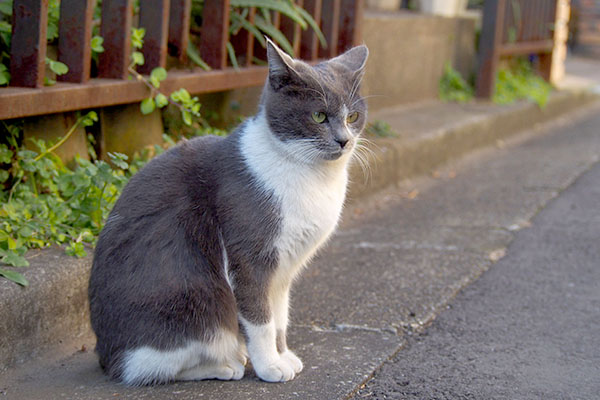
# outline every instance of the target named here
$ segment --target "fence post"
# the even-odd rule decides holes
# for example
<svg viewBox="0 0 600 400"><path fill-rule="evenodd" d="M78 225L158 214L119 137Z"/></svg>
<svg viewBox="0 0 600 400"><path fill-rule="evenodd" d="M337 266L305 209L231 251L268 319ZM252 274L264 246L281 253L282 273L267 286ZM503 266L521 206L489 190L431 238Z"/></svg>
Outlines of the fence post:
<svg viewBox="0 0 600 400"><path fill-rule="evenodd" d="M59 36L58 45L58 60L68 66L69 70L66 74L57 76L58 81L78 83L83 83L89 81L91 61L91 44L92 22L95 3L95 0L62 0L60 6Z"/></svg>
<svg viewBox="0 0 600 400"><path fill-rule="evenodd" d="M239 32L231 37L230 40L234 48L236 55L244 55L244 61L243 65L248 66L252 64L253 53L254 47L254 36L250 32L243 28L240 28ZM256 11L255 7L249 8L248 21L253 25Z"/></svg>
<svg viewBox="0 0 600 400"><path fill-rule="evenodd" d="M322 16L322 21L321 28L327 42L328 48L319 48L319 57L324 58L330 58L337 55L337 47L339 31L340 14L341 0L323 0Z"/></svg>
<svg viewBox="0 0 600 400"><path fill-rule="evenodd" d="M340 14L340 26L337 53L340 54L354 46L359 44L362 39L362 21L364 5L364 0L342 0Z"/></svg>
<svg viewBox="0 0 600 400"><path fill-rule="evenodd" d="M551 32L552 38L554 41L554 46L550 52L546 52L539 55L539 62L540 60L539 69L540 75L549 82L551 81L554 48L558 41L555 33L561 28L555 25L559 22L557 17L558 11L558 0L547 0L548 4L546 4L547 9L545 10L547 14L545 20L555 28ZM547 37L547 26L544 33Z"/></svg>
<svg viewBox="0 0 600 400"><path fill-rule="evenodd" d="M210 66L215 69L224 69L227 65L227 53L226 46L228 41L229 21L229 0L205 0L204 5L203 14L202 31L200 41L200 53L203 60Z"/></svg>
<svg viewBox="0 0 600 400"><path fill-rule="evenodd" d="M505 0L485 0L484 5L482 27L479 46L478 70L476 86L476 97L488 98L493 95L495 84L496 74L499 58L498 50L502 40L505 8Z"/></svg>
<svg viewBox="0 0 600 400"><path fill-rule="evenodd" d="M191 12L191 0L171 0L170 4L169 21L170 19L169 25L168 48L169 54L183 60L186 58L186 53L189 40L189 35Z"/></svg>
<svg viewBox="0 0 600 400"><path fill-rule="evenodd" d="M128 71L131 41L130 37L131 33L132 12L133 0L103 0L102 5L101 35L104 39L104 45L105 51L99 55L99 76L102 78L126 79L128 75Z"/></svg>
<svg viewBox="0 0 600 400"><path fill-rule="evenodd" d="M318 38L313 29L309 28L301 32L300 53L300 58L307 60L314 60L318 58L319 43ZM321 23L321 18L322 0L304 0L304 8L313 18L318 25Z"/></svg>
<svg viewBox="0 0 600 400"><path fill-rule="evenodd" d="M44 81L45 70L47 19L48 0L14 0L13 8L10 68L11 77L10 86L41 87Z"/></svg>
<svg viewBox="0 0 600 400"><path fill-rule="evenodd" d="M139 26L146 29L142 51L145 61L145 63L136 69L143 74L150 74L154 68L166 66L167 46L170 4L170 0L145 0L140 3Z"/></svg>
<svg viewBox="0 0 600 400"><path fill-rule="evenodd" d="M280 24L280 29L292 46L294 51L294 57L298 57L300 50L301 30L301 26L292 19L282 14ZM300 7L304 6L302 0L296 0L295 3Z"/></svg>

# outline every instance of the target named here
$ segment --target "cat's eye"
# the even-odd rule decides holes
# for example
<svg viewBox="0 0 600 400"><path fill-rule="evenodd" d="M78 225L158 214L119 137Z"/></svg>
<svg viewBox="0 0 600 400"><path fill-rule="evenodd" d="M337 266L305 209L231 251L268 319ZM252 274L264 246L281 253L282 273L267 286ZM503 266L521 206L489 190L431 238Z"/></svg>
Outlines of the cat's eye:
<svg viewBox="0 0 600 400"><path fill-rule="evenodd" d="M323 123L326 119L327 117L325 113L323 112L313 112L312 115L313 120L317 123Z"/></svg>
<svg viewBox="0 0 600 400"><path fill-rule="evenodd" d="M354 112L350 114L349 114L346 119L348 123L353 123L357 121L359 115L358 112Z"/></svg>

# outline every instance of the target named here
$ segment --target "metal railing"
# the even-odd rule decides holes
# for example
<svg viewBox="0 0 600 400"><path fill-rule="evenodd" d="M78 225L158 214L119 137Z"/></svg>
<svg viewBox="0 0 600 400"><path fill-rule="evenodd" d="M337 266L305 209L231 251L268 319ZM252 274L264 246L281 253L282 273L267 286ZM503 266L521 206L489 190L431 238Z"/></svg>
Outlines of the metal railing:
<svg viewBox="0 0 600 400"><path fill-rule="evenodd" d="M479 48L479 68L477 76L477 97L489 97L493 94L497 69L501 57L536 54L539 60L538 65L539 71L545 79L549 79L550 75L554 42L554 25L556 17L557 0L486 0L484 4L482 27Z"/></svg>
<svg viewBox="0 0 600 400"><path fill-rule="evenodd" d="M104 38L104 51L98 55L98 78L90 78L91 54L91 37L95 0L62 0L60 6L58 49L58 60L69 66L69 72L57 78L58 82L53 86L43 86L45 74L47 14L48 0L13 0L13 26L10 57L11 87L0 88L0 120L139 102L150 94L142 82L128 79L129 73L133 0L103 0L99 34ZM186 88L189 92L198 94L259 85L266 79L267 67L252 64L253 57L264 59L264 49L254 41L254 36L243 30L230 39L236 53L243 62L237 70L228 66L227 45L229 39L229 0L205 0L198 46L201 58L213 69L170 69L167 79L161 83L161 91L168 94L179 88ZM273 14L274 23L286 36L300 57L309 61L337 55L359 42L363 5L363 0L298 0L298 4L304 7L321 27L329 46L320 49L315 31L301 29L292 19L277 13ZM190 22L191 0L141 0L137 25L146 29L143 50L145 64L137 69L140 73L148 74L154 67L166 67L167 54L183 59L190 39ZM250 19L256 10L250 9Z"/></svg>

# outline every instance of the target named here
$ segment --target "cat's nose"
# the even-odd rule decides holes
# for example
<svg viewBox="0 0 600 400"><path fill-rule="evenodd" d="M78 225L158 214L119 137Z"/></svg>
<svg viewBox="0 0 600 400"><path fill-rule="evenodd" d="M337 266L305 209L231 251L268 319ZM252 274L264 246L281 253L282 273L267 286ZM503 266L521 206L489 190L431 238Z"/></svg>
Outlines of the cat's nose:
<svg viewBox="0 0 600 400"><path fill-rule="evenodd" d="M349 140L348 138L343 137L341 138L336 138L335 141L339 144L342 149L345 147Z"/></svg>

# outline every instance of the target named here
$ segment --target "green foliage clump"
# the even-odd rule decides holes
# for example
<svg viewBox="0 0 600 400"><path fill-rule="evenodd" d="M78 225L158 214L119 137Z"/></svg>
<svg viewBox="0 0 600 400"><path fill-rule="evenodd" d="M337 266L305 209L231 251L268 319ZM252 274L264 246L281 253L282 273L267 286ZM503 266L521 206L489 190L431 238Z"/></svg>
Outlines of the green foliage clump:
<svg viewBox="0 0 600 400"><path fill-rule="evenodd" d="M64 246L67 254L82 258L94 244L105 220L129 178L153 156L164 150L159 146L145 151L128 165L126 154L109 154L111 164L101 160L89 161L79 157L75 158L75 167L69 170L53 151L66 141L79 125L89 126L97 120L96 112L90 112L77 120L76 124L54 145L50 146L42 140L33 140L39 151L28 150L19 143L19 130L13 126L8 126L9 134L5 143L0 144L0 200L2 204L0 211L0 262L13 267L26 267L28 263L24 256L28 249L43 248L53 245ZM25 278L13 268L0 268L0 275L22 285L27 285Z"/></svg>
<svg viewBox="0 0 600 400"><path fill-rule="evenodd" d="M397 133L393 131L391 127L387 122L380 120L375 120L367 125L365 129L366 133L374 136L383 137L396 137Z"/></svg>
<svg viewBox="0 0 600 400"><path fill-rule="evenodd" d="M535 102L541 109L545 106L552 90L552 85L547 82L540 76L536 72L529 61L519 58L514 59L504 67L499 69L496 78L494 95L491 97L494 103L502 105L509 104L521 99L525 99ZM474 87L464 80L458 71L454 70L449 63L447 63L442 77L439 84L439 97L444 101L468 102L474 97Z"/></svg>
<svg viewBox="0 0 600 400"><path fill-rule="evenodd" d="M444 101L468 102L473 99L474 93L473 87L466 82L458 71L453 68L449 62L447 62L444 69L444 73L441 78L439 84L439 96Z"/></svg>
<svg viewBox="0 0 600 400"><path fill-rule="evenodd" d="M509 104L520 99L527 99L536 103L541 109L545 106L552 90L552 86L536 73L528 61L521 59L516 59L508 67L502 68L498 71L493 101L498 104Z"/></svg>

